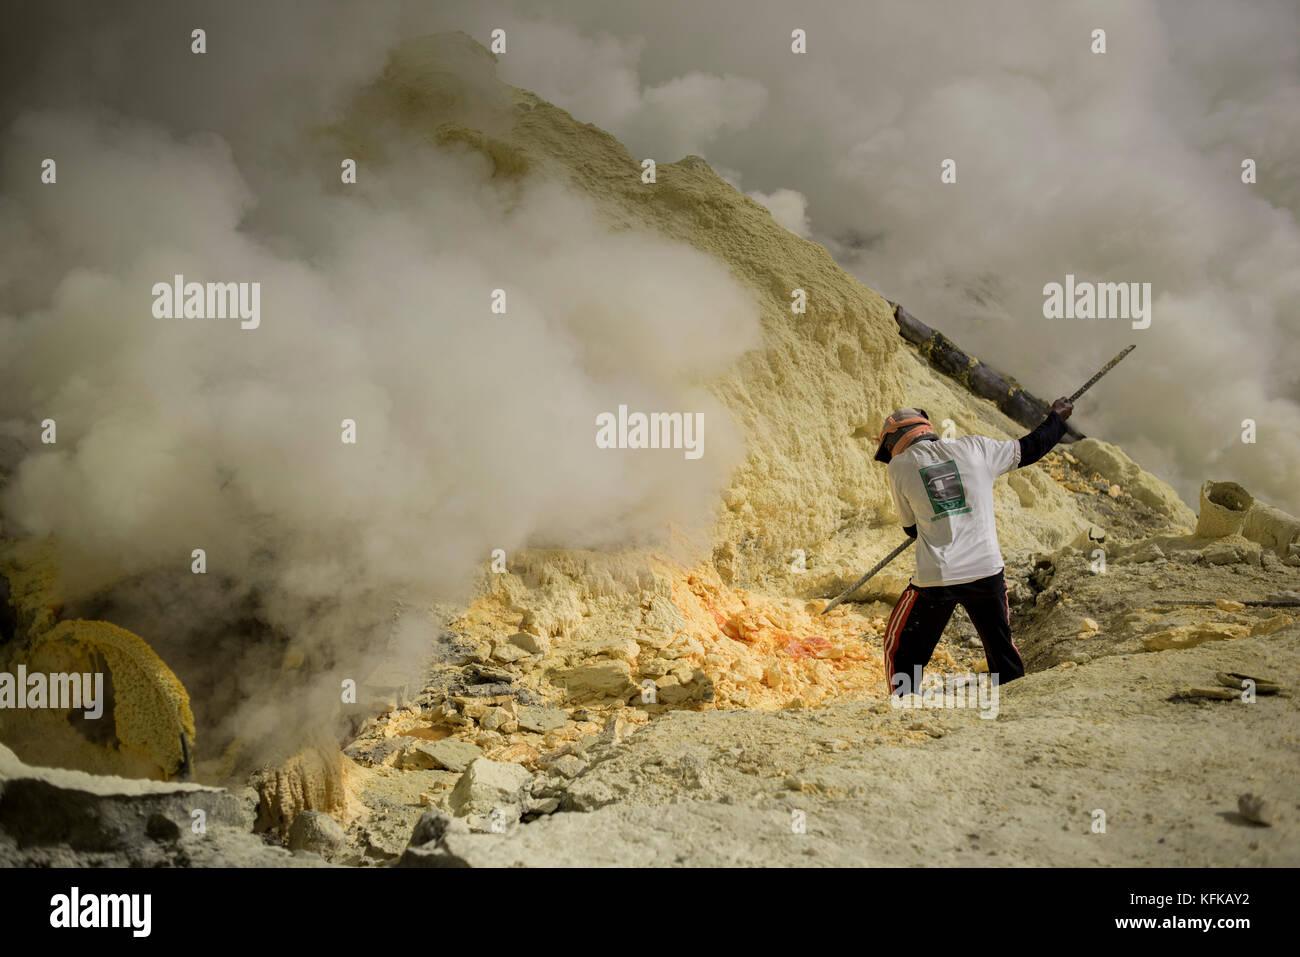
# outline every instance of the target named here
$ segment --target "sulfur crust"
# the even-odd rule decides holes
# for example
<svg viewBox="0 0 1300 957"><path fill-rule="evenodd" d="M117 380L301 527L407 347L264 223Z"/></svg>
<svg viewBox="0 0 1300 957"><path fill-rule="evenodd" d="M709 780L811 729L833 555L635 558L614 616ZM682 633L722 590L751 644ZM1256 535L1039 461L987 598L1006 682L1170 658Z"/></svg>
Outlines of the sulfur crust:
<svg viewBox="0 0 1300 957"><path fill-rule="evenodd" d="M52 542L8 543L0 560L16 613L19 639L6 655L4 666L11 671L23 663L30 673L106 672L105 693L111 680L113 698L111 716L107 709L102 720L112 722L112 735L100 737L94 724L85 725L96 738L93 742L70 726L64 711L7 711L0 718L9 742L24 753L26 759L42 765L76 767L99 772L166 778L176 773L183 761L181 733L185 734L192 750L196 739L195 724L187 691L176 676L142 638L127 630L103 621L57 620L61 604L57 583L57 554Z"/></svg>
<svg viewBox="0 0 1300 957"><path fill-rule="evenodd" d="M341 816L347 807L350 794L355 791L358 768L335 748L326 743L307 747L282 763L264 768L253 775L251 783L259 796L257 829L286 833L299 813L305 810L316 810Z"/></svg>
<svg viewBox="0 0 1300 957"><path fill-rule="evenodd" d="M59 623L33 647L28 660L29 671L97 671L96 656L101 656L112 679L114 697L113 718L118 748L126 760L144 761L155 765L169 776L182 764L181 732L185 734L192 750L196 738L194 719L186 689L165 664L137 634L103 621L72 620Z"/></svg>
<svg viewBox="0 0 1300 957"><path fill-rule="evenodd" d="M55 547L51 541L22 540L4 542L0 547L0 571L9 583L10 603L16 615L18 635L36 636L52 628L57 621L60 604L57 588L57 559Z"/></svg>

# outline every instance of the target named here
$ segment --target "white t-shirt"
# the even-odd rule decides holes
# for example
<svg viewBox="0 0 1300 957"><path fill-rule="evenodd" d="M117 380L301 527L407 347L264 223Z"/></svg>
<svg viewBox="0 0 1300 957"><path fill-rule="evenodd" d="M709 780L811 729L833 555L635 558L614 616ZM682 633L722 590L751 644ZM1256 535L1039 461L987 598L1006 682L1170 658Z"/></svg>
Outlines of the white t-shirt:
<svg viewBox="0 0 1300 957"><path fill-rule="evenodd" d="M1004 567L996 532L992 490L993 480L1018 466L1021 451L1018 440L1001 441L971 434L960 438L916 441L888 464L889 486L903 525L917 525L916 566L913 584L922 587L968 583L995 574Z"/></svg>

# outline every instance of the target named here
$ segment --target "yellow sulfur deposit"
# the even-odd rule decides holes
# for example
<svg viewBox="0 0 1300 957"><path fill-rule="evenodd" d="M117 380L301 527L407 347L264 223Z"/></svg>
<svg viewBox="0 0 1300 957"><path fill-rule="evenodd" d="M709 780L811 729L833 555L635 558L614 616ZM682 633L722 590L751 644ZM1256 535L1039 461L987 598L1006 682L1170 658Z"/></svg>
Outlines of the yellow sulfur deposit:
<svg viewBox="0 0 1300 957"><path fill-rule="evenodd" d="M9 668L24 663L29 673L103 673L107 701L102 718L90 720L57 709L5 713L5 739L24 760L46 766L69 766L106 773L164 779L176 774L183 762L182 732L192 749L195 738L194 719L186 691L174 674L141 638L108 622L77 620L61 622L36 640L21 660L10 662Z"/></svg>
<svg viewBox="0 0 1300 957"><path fill-rule="evenodd" d="M304 810L315 810L341 815L347 805L349 790L349 777L354 769L352 763L328 743L307 747L279 765L262 769L254 774L251 782L259 797L256 829L261 830L271 829L285 834L299 813Z"/></svg>
<svg viewBox="0 0 1300 957"><path fill-rule="evenodd" d="M884 688L883 666L879 651L879 635L883 632L884 618L864 619L842 607L823 617L818 614L825 603L773 598L725 586L716 573L706 567L674 583L673 600L684 616L688 634L702 649L695 657L706 672L715 677L717 707L779 708L794 700L813 707L827 698L878 693Z"/></svg>
<svg viewBox="0 0 1300 957"><path fill-rule="evenodd" d="M30 673L102 673L105 701L103 717L88 720L81 713L49 708L38 710L0 710L0 737L27 762L43 766L70 767L99 773L166 779L179 772L184 761L182 732L192 753L197 733L188 695L181 682L141 637L108 622L81 620L59 621L58 564L56 550L50 542L8 542L0 555L0 570L10 587L10 602L16 613L17 637L0 659L0 668L13 672L20 664Z"/></svg>

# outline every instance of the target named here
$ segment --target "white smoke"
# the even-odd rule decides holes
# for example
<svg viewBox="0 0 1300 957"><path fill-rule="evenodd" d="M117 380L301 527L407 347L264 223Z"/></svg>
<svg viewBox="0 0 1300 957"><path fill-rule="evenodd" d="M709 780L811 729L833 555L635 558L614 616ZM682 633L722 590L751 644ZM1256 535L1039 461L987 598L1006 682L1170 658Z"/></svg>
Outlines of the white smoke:
<svg viewBox="0 0 1300 957"><path fill-rule="evenodd" d="M6 535L54 536L61 546L64 595L73 603L132 576L168 573L165 628L202 635L253 593L267 625L332 666L359 632L385 633L383 593L463 598L496 549L620 546L662 538L673 525L704 529L743 447L738 433L704 385L759 343L757 304L721 263L687 246L634 230L613 230L590 200L542 176L495 176L491 159L463 145L437 147L386 128L353 185L341 186L339 146L320 130L338 111L303 112L293 100L255 105L224 136L130 114L129 107L19 111L6 130L0 162L8 190L0 206L0 424L11 452L2 504ZM624 405L643 412L704 412L703 459L689 461L680 450L608 451L596 447L596 416ZM261 326L244 331L237 320L154 318L151 289L177 274L188 280L261 283ZM251 706L244 733L256 738L279 720L264 697ZM195 548L206 550L208 575L228 584L219 592L188 572ZM42 157L57 159L57 183L40 182ZM56 422L56 444L38 442L45 419ZM356 421L356 444L341 441L345 418ZM506 315L489 310L497 289L506 292ZM339 109L365 76L339 89ZM235 667L224 644L213 666ZM276 114L294 118L272 133Z"/></svg>
<svg viewBox="0 0 1300 957"><path fill-rule="evenodd" d="M297 576L320 562L394 579L418 562L424 578L451 586L493 547L516 548L534 534L587 545L645 536L669 521L700 520L727 473L727 429L698 385L756 342L753 306L721 265L686 247L635 232L613 234L581 198L544 180L495 191L487 159L465 152L412 154L400 169L365 170L355 193L303 195L306 233L254 238L238 228L252 197L222 142L177 143L157 131L99 124L74 116L26 117L11 130L14 151L64 156L64 180L13 197L3 233L42 237L42 259L69 264L44 305L5 322L6 353L16 359L3 387L12 430L52 417L59 425L58 443L27 456L11 482L5 514L36 534L54 533L84 556L98 553L114 574L187 556L196 543L236 567L261 540L247 526L251 514L285 526ZM650 411L708 407L719 450L692 476L668 453L642 458L605 454L594 446L595 415L621 403ZM221 320L152 318L150 288L178 273L198 279L260 281L263 321L255 332ZM342 444L340 422L349 417L359 424L356 446ZM490 314L491 291L508 292L506 316ZM322 548L345 528L350 549ZM288 242L301 248L296 256L279 255L272 247ZM95 174L71 175L74 158Z"/></svg>
<svg viewBox="0 0 1300 957"><path fill-rule="evenodd" d="M786 229L804 238L810 238L812 234L812 227L807 214L807 198L795 190L781 188L769 194L757 190L747 194L753 199L768 208L776 222Z"/></svg>

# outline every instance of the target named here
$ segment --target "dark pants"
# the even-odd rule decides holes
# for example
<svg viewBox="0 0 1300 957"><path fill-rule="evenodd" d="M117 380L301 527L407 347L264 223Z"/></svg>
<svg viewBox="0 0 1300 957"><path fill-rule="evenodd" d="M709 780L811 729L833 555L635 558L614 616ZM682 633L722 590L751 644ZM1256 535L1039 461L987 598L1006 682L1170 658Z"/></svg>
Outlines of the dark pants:
<svg viewBox="0 0 1300 957"><path fill-rule="evenodd" d="M923 668L929 661L957 604L965 608L982 641L990 674L1001 684L1024 676L1024 665L1011 637L1007 593L1003 572L961 585L925 587L911 585L903 592L890 617L884 639L885 673L893 693L919 692Z"/></svg>

